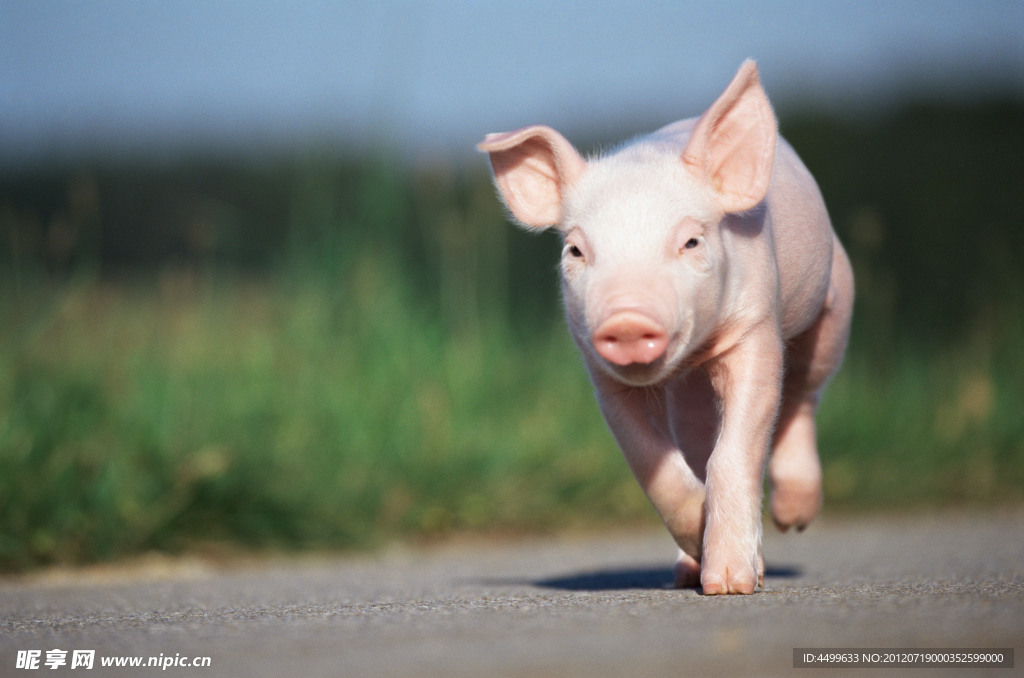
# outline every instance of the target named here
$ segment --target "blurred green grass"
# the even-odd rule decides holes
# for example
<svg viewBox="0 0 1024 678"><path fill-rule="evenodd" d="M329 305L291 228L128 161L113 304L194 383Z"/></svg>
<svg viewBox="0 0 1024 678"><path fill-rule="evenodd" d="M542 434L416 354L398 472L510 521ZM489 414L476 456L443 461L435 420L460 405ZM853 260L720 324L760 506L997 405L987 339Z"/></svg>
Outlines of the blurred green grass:
<svg viewBox="0 0 1024 678"><path fill-rule="evenodd" d="M0 570L111 559L153 550L351 548L465 532L557 530L656 520L598 414L584 369L558 313L555 241L514 231L504 220L483 168L407 167L385 156L346 162L316 156L264 166L82 169L0 182ZM963 137L981 163L1005 163L978 180L956 183L956 168L937 167L922 180L923 159L936 155L934 135L905 147L906 130L946 124L934 110L866 130L813 116L785 131L815 171L857 269L859 298L851 353L825 397L819 420L828 510L871 510L1024 501L1024 430L1020 394L1024 379L1024 296L1021 142L1008 143L1006 130L1020 130L1021 108L998 107L954 114L948 151L964 161ZM890 154L880 183L871 149ZM943 194L965 184L976 196ZM993 195L997 200L977 218L978 206Z"/></svg>
<svg viewBox="0 0 1024 678"><path fill-rule="evenodd" d="M365 291L349 304L314 286L290 287L286 294L265 284L231 283L200 299L187 291L133 290L102 284L69 286L29 312L20 337L5 332L0 370L0 489L3 495L0 553L7 568L45 562L103 559L149 549L179 550L201 542L231 542L258 547L352 547L418 535L436 535L462 529L540 529L642 517L645 506L602 426L569 339L553 331L528 343L513 341L502 328L486 322L470 335L448 338L434 318L411 303L387 264L371 259L357 262L350 284Z"/></svg>

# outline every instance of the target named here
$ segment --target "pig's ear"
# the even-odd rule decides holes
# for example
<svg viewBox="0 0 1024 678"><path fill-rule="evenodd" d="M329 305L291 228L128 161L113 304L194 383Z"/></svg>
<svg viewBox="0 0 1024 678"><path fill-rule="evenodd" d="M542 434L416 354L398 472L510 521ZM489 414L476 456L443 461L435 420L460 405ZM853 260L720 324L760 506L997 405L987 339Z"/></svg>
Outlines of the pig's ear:
<svg viewBox="0 0 1024 678"><path fill-rule="evenodd" d="M586 167L586 162L566 139L553 129L543 126L534 126L507 133L490 134L477 146L479 150L489 153L496 184L504 201L516 219L526 227L543 228L560 223L562 216L562 202L565 192L582 174Z"/></svg>
<svg viewBox="0 0 1024 678"><path fill-rule="evenodd" d="M765 197L770 181L777 137L776 121L767 97L760 83L756 64L750 59L743 63L732 81L724 92L698 120L682 156L684 163L700 179L709 183L716 193L725 212L740 212L754 207Z"/></svg>

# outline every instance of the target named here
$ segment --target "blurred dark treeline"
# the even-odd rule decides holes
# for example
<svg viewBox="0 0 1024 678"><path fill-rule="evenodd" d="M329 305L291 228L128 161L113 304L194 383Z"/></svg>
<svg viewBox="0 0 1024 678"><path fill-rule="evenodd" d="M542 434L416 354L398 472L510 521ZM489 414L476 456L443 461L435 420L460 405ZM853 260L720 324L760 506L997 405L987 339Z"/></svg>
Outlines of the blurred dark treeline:
<svg viewBox="0 0 1024 678"><path fill-rule="evenodd" d="M858 122L801 114L782 119L782 130L818 179L836 228L853 259L857 281L858 299L854 338L862 348L884 361L887 348L907 337L920 349L969 342L980 334L994 339L1006 334L1019 336L1024 302L1024 104L1020 101L993 101L977 104L911 104L888 118Z"/></svg>
<svg viewBox="0 0 1024 678"><path fill-rule="evenodd" d="M46 170L0 169L0 283L16 291L82 274L117 279L174 270L209 275L332 275L345 269L359 251L397 258L413 286L454 325L465 324L485 305L488 313L505 312L512 325L552 322L558 316L554 266L557 252L552 239L519 233L507 226L489 180L485 157L469 166L415 165L392 153L355 158L323 152L292 158L242 162L187 158L174 163L89 164ZM995 100L979 104L913 103L887 115L858 120L804 111L780 112L782 131L817 177L835 225L854 261L859 290L855 345L884 357L886 347L907 338L922 346L962 341L977 332L998 333L1006 323L1020 323L1024 296L1024 103Z"/></svg>

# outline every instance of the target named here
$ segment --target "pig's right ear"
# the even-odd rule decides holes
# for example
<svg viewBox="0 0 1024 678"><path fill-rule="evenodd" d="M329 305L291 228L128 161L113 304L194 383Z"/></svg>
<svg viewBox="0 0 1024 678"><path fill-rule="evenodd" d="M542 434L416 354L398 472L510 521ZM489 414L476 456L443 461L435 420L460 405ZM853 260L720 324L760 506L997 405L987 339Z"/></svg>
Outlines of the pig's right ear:
<svg viewBox="0 0 1024 678"><path fill-rule="evenodd" d="M562 204L565 193L579 178L586 168L586 162L569 142L556 131L546 126L533 126L511 132L490 134L476 148L489 154L496 184L505 203L517 221L529 228L544 228L560 223L562 219Z"/></svg>

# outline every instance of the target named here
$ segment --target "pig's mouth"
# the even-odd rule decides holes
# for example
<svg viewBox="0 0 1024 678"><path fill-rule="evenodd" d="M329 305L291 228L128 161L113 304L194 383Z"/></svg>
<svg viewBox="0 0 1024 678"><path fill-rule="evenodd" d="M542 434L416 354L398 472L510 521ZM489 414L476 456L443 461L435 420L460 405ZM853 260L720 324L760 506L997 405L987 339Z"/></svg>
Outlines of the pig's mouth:
<svg viewBox="0 0 1024 678"><path fill-rule="evenodd" d="M632 363L624 366L612 364L605 362L605 367L615 379L629 386L639 387L652 386L663 380L663 366L664 358L660 358L652 363Z"/></svg>

